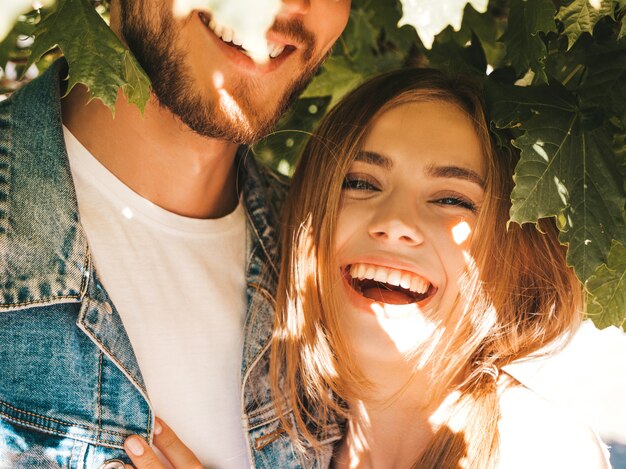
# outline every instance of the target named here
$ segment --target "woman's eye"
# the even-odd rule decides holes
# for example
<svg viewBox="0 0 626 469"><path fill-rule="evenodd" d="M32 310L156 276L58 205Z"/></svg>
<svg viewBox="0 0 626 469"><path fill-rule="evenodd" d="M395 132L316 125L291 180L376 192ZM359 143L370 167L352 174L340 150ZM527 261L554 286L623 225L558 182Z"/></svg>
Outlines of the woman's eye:
<svg viewBox="0 0 626 469"><path fill-rule="evenodd" d="M450 196L451 197L443 197L436 200L434 202L440 205L447 206L459 207L470 211L476 214L477 210L477 206L472 202L466 199L458 197L454 197Z"/></svg>
<svg viewBox="0 0 626 469"><path fill-rule="evenodd" d="M346 176L342 184L342 189L345 190L368 191L380 191L377 185L371 181L365 178L361 177L350 176Z"/></svg>

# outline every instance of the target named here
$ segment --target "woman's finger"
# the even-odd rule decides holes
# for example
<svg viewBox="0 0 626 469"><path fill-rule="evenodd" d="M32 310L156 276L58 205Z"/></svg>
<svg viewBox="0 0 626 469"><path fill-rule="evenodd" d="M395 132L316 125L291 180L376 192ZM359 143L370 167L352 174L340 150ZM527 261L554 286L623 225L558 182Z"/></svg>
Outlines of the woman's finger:
<svg viewBox="0 0 626 469"><path fill-rule="evenodd" d="M160 461L155 452L148 445L143 438L136 435L132 435L125 440L124 447L127 454L137 469L165 469L165 466Z"/></svg>
<svg viewBox="0 0 626 469"><path fill-rule="evenodd" d="M154 444L163 454L175 469L202 469L202 465L193 453L178 437L170 427L166 425L163 421L157 418L155 424L155 431Z"/></svg>

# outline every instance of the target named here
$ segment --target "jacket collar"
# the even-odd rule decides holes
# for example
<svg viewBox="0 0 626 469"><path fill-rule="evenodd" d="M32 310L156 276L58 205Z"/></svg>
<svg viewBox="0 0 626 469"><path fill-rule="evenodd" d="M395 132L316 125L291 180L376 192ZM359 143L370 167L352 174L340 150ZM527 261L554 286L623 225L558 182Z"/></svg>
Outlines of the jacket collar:
<svg viewBox="0 0 626 469"><path fill-rule="evenodd" d="M240 182L243 186L243 193L250 235L246 277L247 281L247 313L244 328L244 341L242 367L242 375L245 387L249 370L267 347L273 330L276 287L278 279L279 257L278 235L281 208L287 191L286 181L266 167L257 163L249 151L243 149L239 160L240 172Z"/></svg>
<svg viewBox="0 0 626 469"><path fill-rule="evenodd" d="M0 105L0 249L4 254L0 259L0 309L9 309L80 300L86 291L89 274L89 257L86 237L80 223L77 202L63 135L60 99L60 78L66 71L66 63L61 59L55 63L42 75L16 92ZM278 211L286 188L286 184L270 171L257 163L245 147L241 147L238 153L238 173L250 229L252 233L251 250L248 265L248 283L273 293L277 276L278 249L277 242Z"/></svg>
<svg viewBox="0 0 626 469"><path fill-rule="evenodd" d="M0 105L0 205L0 309L9 309L80 300L87 287L89 258L86 238L80 225L76 198L62 132L59 77L63 72L64 62L58 61L41 76L16 92Z"/></svg>

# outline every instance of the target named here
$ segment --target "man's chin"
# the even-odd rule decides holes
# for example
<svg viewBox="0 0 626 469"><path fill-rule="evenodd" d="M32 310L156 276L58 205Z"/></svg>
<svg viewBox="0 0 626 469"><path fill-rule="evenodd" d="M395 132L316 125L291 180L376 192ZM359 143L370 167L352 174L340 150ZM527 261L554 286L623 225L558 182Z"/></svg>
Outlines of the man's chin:
<svg viewBox="0 0 626 469"><path fill-rule="evenodd" d="M183 123L189 127L192 131L201 136L209 138L227 141L232 143L250 145L255 143L271 131L274 124L274 119L271 123L255 122L251 122L244 118L235 118L231 115L219 114L211 116L200 117L198 113L191 115L189 114L183 115L176 113Z"/></svg>

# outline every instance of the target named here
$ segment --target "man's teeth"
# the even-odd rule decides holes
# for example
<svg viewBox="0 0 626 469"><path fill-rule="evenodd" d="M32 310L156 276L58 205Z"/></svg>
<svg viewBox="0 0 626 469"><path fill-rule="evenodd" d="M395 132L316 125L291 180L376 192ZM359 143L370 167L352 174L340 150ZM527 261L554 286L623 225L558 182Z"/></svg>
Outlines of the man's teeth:
<svg viewBox="0 0 626 469"><path fill-rule="evenodd" d="M351 277L360 280L367 279L402 287L418 294L425 294L430 286L429 282L413 273L375 265L360 263L351 265L349 272Z"/></svg>
<svg viewBox="0 0 626 469"><path fill-rule="evenodd" d="M209 28L221 39L225 42L230 43L241 47L243 43L241 39L233 29L222 25L218 23L212 18L208 24ZM270 58L277 58L285 49L285 45L276 44L272 42L267 42L267 52Z"/></svg>
<svg viewBox="0 0 626 469"><path fill-rule="evenodd" d="M269 55L272 59L277 57L284 51L285 47L284 45L279 45L268 42L268 51Z"/></svg>

